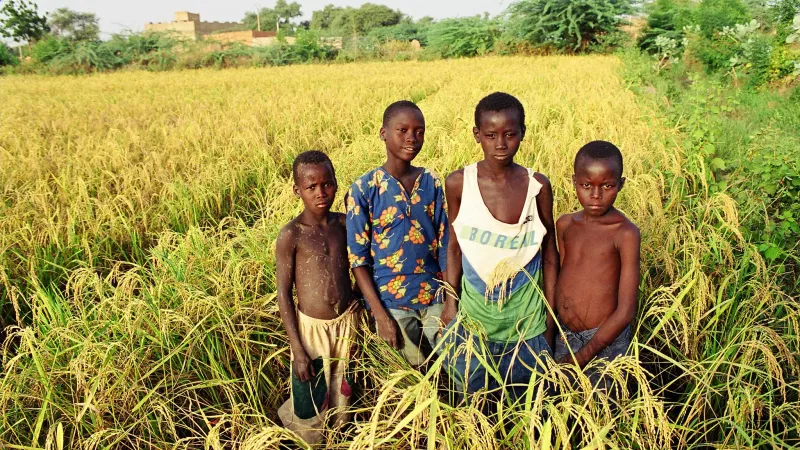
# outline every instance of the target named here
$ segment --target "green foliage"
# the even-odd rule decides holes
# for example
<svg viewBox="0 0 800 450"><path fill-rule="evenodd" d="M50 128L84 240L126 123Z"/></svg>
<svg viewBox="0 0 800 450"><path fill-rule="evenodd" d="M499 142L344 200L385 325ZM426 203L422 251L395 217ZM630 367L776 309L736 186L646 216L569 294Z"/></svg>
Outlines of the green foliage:
<svg viewBox="0 0 800 450"><path fill-rule="evenodd" d="M365 3L358 8L347 7L338 11L331 24L330 28L337 30L346 34L359 33L367 33L376 28L395 25L399 23L404 19L404 15L398 10L393 10L386 6L369 3Z"/></svg>
<svg viewBox="0 0 800 450"><path fill-rule="evenodd" d="M53 36L48 36L48 37L36 43L31 49L31 56L40 62L47 63L71 51L71 45L66 39Z"/></svg>
<svg viewBox="0 0 800 450"><path fill-rule="evenodd" d="M642 49L652 54L657 52L656 39L660 36L680 43L683 37L683 28L692 24L692 4L687 0L657 0L646 5L645 10L647 14L647 24L643 30L637 44Z"/></svg>
<svg viewBox="0 0 800 450"><path fill-rule="evenodd" d="M593 0L522 0L508 7L508 21L509 34L515 39L527 42L536 46L554 47L559 50L578 51L586 51L589 46L598 42L598 36L614 32L620 23L618 15L630 9L630 3L623 1Z"/></svg>
<svg viewBox="0 0 800 450"><path fill-rule="evenodd" d="M0 35L12 39L16 42L28 41L29 42L36 41L42 38L45 34L49 32L46 17L39 16L37 4L26 0L6 0L0 9L0 28Z"/></svg>
<svg viewBox="0 0 800 450"><path fill-rule="evenodd" d="M714 37L715 33L722 31L724 27L732 27L737 24L743 24L751 21L751 16L746 5L740 0L703 0L697 7L695 15L695 24L699 25L701 33L705 38L710 39Z"/></svg>
<svg viewBox="0 0 800 450"><path fill-rule="evenodd" d="M342 7L338 7L332 4L328 4L321 10L312 11L312 17L310 23L310 28L317 30L326 30L331 28L335 19L343 9Z"/></svg>
<svg viewBox="0 0 800 450"><path fill-rule="evenodd" d="M369 32L369 36L374 38L380 42L395 41L405 41L418 40L423 46L427 45L427 36L431 26L430 24L422 23L401 23L390 26L376 28Z"/></svg>
<svg viewBox="0 0 800 450"><path fill-rule="evenodd" d="M429 48L444 57L468 57L482 55L492 51L496 42L501 34L501 21L494 19L484 18L477 16L464 18L447 19L432 25L428 34L428 42Z"/></svg>
<svg viewBox="0 0 800 450"><path fill-rule="evenodd" d="M0 42L0 67L7 66L14 66L19 64L19 60L10 48L4 43Z"/></svg>
<svg viewBox="0 0 800 450"><path fill-rule="evenodd" d="M261 8L257 12L249 11L245 13L242 23L247 29L267 31L275 30L276 25L282 30L293 31L294 27L292 20L302 15L300 3L294 2L289 3L284 0L277 0L274 8Z"/></svg>
<svg viewBox="0 0 800 450"><path fill-rule="evenodd" d="M73 41L95 41L99 39L99 30L98 20L95 14L78 12L63 7L57 9L49 15L48 23L53 33L57 36L68 38Z"/></svg>

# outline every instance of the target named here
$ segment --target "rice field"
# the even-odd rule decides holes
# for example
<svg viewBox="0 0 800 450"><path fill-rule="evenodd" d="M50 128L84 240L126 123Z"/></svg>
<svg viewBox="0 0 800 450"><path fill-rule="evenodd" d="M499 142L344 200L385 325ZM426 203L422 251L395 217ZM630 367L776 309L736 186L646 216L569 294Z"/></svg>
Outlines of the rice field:
<svg viewBox="0 0 800 450"><path fill-rule="evenodd" d="M366 388L351 425L329 431L327 448L445 449L790 448L800 444L798 368L800 312L796 301L780 289L758 252L742 237L736 204L723 193L710 193L701 156L681 147L681 138L662 124L657 110L627 89L618 59L600 56L552 56L339 65L158 73L121 73L80 77L9 77L0 79L0 251L0 318L7 327L0 377L0 447L12 449L263 449L305 444L277 424L277 408L288 394L289 353L274 294L274 240L280 227L302 209L291 190L291 160L304 149L322 149L332 157L340 186L335 210L343 210L342 197L351 180L382 162L385 153L377 135L383 108L396 99L417 101L427 121L426 142L418 162L444 175L482 157L471 135L473 107L482 96L499 89L517 95L526 107L528 131L518 161L546 174L553 183L556 215L578 208L570 180L573 156L580 146L593 139L611 140L623 150L628 181L616 203L642 230L642 280L632 356L600 368L630 388L616 406L572 369L555 367L532 381L524 403L487 418L476 405L455 404L439 393L441 358L425 374L414 370L373 336L366 334L359 369ZM548 384L560 386L558 395L541 395Z"/></svg>

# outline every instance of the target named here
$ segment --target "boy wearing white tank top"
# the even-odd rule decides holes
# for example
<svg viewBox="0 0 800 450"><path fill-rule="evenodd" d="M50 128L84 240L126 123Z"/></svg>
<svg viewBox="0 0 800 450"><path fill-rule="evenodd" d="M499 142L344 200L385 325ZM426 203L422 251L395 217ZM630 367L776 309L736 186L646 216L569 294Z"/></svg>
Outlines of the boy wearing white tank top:
<svg viewBox="0 0 800 450"><path fill-rule="evenodd" d="M474 137L484 151L484 160L449 174L446 183L448 214L451 225L446 280L453 289L447 297L441 319L448 326L444 334L449 345L448 362L451 378L469 395L485 388L495 396L507 395L513 401L524 393L534 372L543 370L543 353L552 353L555 325L545 301L553 308L559 263L554 230L552 188L544 175L516 164L513 159L525 134L524 108L517 98L505 93L493 93L480 101L475 110Z"/></svg>

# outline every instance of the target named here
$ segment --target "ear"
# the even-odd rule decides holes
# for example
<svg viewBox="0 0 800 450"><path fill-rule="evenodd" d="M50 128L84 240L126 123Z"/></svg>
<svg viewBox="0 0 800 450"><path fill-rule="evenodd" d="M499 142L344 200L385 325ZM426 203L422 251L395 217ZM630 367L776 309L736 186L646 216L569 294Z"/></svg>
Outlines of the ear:
<svg viewBox="0 0 800 450"><path fill-rule="evenodd" d="M480 131L478 127L473 127L473 135L477 144L481 142L480 137Z"/></svg>
<svg viewBox="0 0 800 450"><path fill-rule="evenodd" d="M381 140L385 141L386 139L386 130L385 126L383 126L380 128L379 135Z"/></svg>
<svg viewBox="0 0 800 450"><path fill-rule="evenodd" d="M523 140L526 134L527 129L525 125L524 124L521 126L521 130L520 141L522 141Z"/></svg>
<svg viewBox="0 0 800 450"><path fill-rule="evenodd" d="M293 184L293 192L295 196L295 197L300 198L300 191L299 187L295 184Z"/></svg>
<svg viewBox="0 0 800 450"><path fill-rule="evenodd" d="M572 183L575 188L576 185L576 177L574 173L571 178L572 179Z"/></svg>
<svg viewBox="0 0 800 450"><path fill-rule="evenodd" d="M618 191L622 190L625 184L626 180L626 178L624 177L620 177L620 179Z"/></svg>

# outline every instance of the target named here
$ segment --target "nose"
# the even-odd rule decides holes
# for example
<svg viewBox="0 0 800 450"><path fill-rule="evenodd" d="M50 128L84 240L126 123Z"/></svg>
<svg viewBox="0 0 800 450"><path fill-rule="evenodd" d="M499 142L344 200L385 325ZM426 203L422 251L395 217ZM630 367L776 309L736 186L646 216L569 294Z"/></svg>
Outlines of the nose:
<svg viewBox="0 0 800 450"><path fill-rule="evenodd" d="M316 193L316 197L319 198L325 198L328 196L326 191L321 186L317 188Z"/></svg>
<svg viewBox="0 0 800 450"><path fill-rule="evenodd" d="M591 189L591 198L596 199L601 199L602 197L602 191L599 186Z"/></svg>
<svg viewBox="0 0 800 450"><path fill-rule="evenodd" d="M506 136L500 135L497 140L496 149L506 149L507 147L507 141L505 137Z"/></svg>
<svg viewBox="0 0 800 450"><path fill-rule="evenodd" d="M413 132L409 132L406 137L406 142L411 143L416 143L418 139L417 138L417 134L412 131Z"/></svg>

